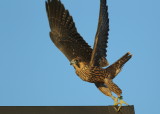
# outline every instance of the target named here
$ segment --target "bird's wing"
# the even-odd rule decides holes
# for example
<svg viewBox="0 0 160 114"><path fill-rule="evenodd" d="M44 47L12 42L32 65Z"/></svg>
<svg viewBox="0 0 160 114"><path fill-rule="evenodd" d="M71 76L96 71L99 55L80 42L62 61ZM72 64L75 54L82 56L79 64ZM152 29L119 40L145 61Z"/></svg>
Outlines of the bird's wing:
<svg viewBox="0 0 160 114"><path fill-rule="evenodd" d="M89 62L91 58L92 49L90 47L83 39L77 31L76 26L75 28L75 23L74 23L72 18L69 13L68 10L65 9L63 4L62 4L60 0L48 0L46 3L46 9L48 17L50 28L51 30L50 35L51 39L55 45L59 48L68 59L70 61L75 58L78 57L79 57L83 60L87 62Z"/></svg>
<svg viewBox="0 0 160 114"><path fill-rule="evenodd" d="M100 0L100 9L99 20L97 32L95 38L94 45L91 57L90 65L93 66L101 66L100 63L101 63L100 61L101 59L106 57L106 51L108 40L109 23L108 12L108 6L106 4L106 0ZM104 66L106 66L110 63L106 62Z"/></svg>

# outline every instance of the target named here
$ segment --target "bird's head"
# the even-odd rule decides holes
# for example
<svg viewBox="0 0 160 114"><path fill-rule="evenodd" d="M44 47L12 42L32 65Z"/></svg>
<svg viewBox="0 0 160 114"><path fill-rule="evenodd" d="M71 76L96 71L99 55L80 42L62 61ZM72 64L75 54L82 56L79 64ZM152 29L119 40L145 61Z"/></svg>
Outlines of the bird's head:
<svg viewBox="0 0 160 114"><path fill-rule="evenodd" d="M80 68L80 66L81 58L77 57L75 58L72 60L71 59L70 65L73 65L76 69L77 67Z"/></svg>

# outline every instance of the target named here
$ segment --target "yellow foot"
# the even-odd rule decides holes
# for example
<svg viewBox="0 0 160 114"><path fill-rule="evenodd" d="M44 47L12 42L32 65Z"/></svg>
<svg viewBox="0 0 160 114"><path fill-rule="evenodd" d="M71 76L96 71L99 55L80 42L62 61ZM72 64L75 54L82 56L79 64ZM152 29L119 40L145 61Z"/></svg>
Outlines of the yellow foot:
<svg viewBox="0 0 160 114"><path fill-rule="evenodd" d="M113 101L114 99L114 105L117 105L118 103L118 98L114 98Z"/></svg>
<svg viewBox="0 0 160 114"><path fill-rule="evenodd" d="M113 96L110 97L114 100L114 104L115 106L118 102L118 98L117 98Z"/></svg>
<svg viewBox="0 0 160 114"><path fill-rule="evenodd" d="M122 97L120 97L116 99L119 99L119 102L113 104L116 106L120 105L118 108L118 109L115 107L114 107L117 112L119 112L123 104L128 105L129 105L129 104L122 100Z"/></svg>

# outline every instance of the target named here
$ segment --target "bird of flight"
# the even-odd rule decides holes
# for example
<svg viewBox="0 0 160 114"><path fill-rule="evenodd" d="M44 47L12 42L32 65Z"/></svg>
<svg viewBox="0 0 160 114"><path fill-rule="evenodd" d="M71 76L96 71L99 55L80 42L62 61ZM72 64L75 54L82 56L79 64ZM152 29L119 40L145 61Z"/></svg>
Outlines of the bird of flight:
<svg viewBox="0 0 160 114"><path fill-rule="evenodd" d="M50 37L53 42L58 49L65 55L70 62L70 63L75 69L76 74L83 80L92 83L94 83L97 88L103 93L107 96L111 97L114 101L114 105L116 105L120 104L120 106L118 110L119 110L123 103L124 104L129 105L124 101L123 100L121 94L122 94L122 90L113 82L113 80L121 70L124 65L132 56L129 52L128 52L114 63L113 64L109 66L109 64L106 58L106 54L107 50L106 51L108 40L109 24L108 11L108 7L106 4L106 0L100 0L100 12L99 17L98 28L96 33L95 38L93 49L88 45L79 33L78 33L74 23L73 19L68 10L66 10L64 6L61 2L60 0L50 0L46 1L46 9L50 27L51 31L50 32ZM114 97L112 94L113 91L117 96L118 97ZM108 68L104 68L102 67L107 67Z"/></svg>

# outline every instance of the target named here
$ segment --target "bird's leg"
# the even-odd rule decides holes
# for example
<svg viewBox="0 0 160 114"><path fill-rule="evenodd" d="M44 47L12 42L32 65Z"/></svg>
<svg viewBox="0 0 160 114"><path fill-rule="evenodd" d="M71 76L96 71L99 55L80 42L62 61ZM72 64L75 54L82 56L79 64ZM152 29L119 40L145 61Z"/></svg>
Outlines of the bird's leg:
<svg viewBox="0 0 160 114"><path fill-rule="evenodd" d="M99 82L95 83L96 87L104 94L107 96L111 97L114 101L114 104L117 104L118 102L118 98L114 97L111 92L110 90L105 83L102 83Z"/></svg>
<svg viewBox="0 0 160 114"><path fill-rule="evenodd" d="M114 100L114 104L115 106L118 102L118 98L117 98L113 96L109 96Z"/></svg>
<svg viewBox="0 0 160 114"><path fill-rule="evenodd" d="M113 79L109 79L105 78L104 81L107 86L109 89L111 91L118 95L121 95L122 94L122 90L111 80ZM117 105L118 103L118 98L116 98L112 96L111 97L114 101L114 105Z"/></svg>
<svg viewBox="0 0 160 114"><path fill-rule="evenodd" d="M130 105L124 101L123 102L123 97L121 96L118 97L119 102L118 102L114 105L120 105L116 111L118 112L118 110L119 112L122 106L122 104Z"/></svg>
<svg viewBox="0 0 160 114"><path fill-rule="evenodd" d="M117 110L115 106L115 110L118 111L121 109L123 103L124 104L128 105L124 100L123 102L123 97L121 96L122 92L122 90L110 79L105 78L105 80L104 80L106 85L108 86L109 90L113 92L119 96L116 98L112 96L111 98L114 100L114 105L116 106L120 105L118 108Z"/></svg>
<svg viewBox="0 0 160 114"><path fill-rule="evenodd" d="M119 105L118 104L118 98L117 98L112 95L110 96L114 101L114 106L115 106ZM121 109L119 107L118 109L115 107L114 108L117 112Z"/></svg>

